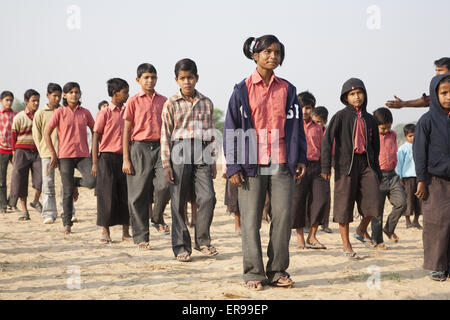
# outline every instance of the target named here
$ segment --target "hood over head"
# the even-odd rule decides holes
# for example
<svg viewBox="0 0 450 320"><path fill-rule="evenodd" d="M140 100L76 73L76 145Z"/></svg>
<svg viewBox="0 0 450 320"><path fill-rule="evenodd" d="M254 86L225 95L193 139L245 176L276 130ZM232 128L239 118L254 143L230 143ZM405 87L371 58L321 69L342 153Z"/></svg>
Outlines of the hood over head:
<svg viewBox="0 0 450 320"><path fill-rule="evenodd" d="M361 110L366 111L367 104L368 98L366 89L364 84L362 80L355 78L351 78L344 83L341 91L341 95L340 99L341 101L344 105L353 107L347 101L347 94L351 91L357 89L361 89L363 90L365 95L365 99L363 104Z"/></svg>

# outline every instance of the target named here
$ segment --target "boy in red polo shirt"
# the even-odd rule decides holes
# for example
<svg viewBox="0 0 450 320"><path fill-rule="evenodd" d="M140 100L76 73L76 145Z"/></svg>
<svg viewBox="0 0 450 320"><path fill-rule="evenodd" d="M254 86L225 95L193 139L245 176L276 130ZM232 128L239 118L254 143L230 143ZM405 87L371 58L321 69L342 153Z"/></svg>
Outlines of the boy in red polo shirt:
<svg viewBox="0 0 450 320"><path fill-rule="evenodd" d="M12 156L13 148L11 139L12 131L12 127L13 119L17 113L11 109L14 99L14 95L9 91L5 91L1 93L0 98L2 106L0 110L0 213L6 213L7 207L7 168L10 161L12 161Z"/></svg>
<svg viewBox="0 0 450 320"><path fill-rule="evenodd" d="M28 181L29 170L32 174L32 183L33 187L36 191L35 195L34 204L39 203L39 199L42 187L42 177L41 160L32 136L32 130L34 114L39 107L40 94L31 88L25 92L24 99L26 106L25 110L17 114L14 118L12 126L13 166L11 177L10 206L15 207L18 199L20 199L23 215L18 219L22 221L31 220L27 209Z"/></svg>
<svg viewBox="0 0 450 320"><path fill-rule="evenodd" d="M124 103L126 102L129 96L129 85L125 80L117 78L107 81L108 89L108 93L112 98L112 102L98 113L94 128L92 156L93 162L92 171L92 175L97 178L97 225L103 228L102 236L100 240L103 243L112 243L109 227L116 225L123 225L123 232L122 241L128 241L132 240L129 234L129 218L127 188L126 175L122 172L123 160L123 132L124 124L123 115L125 111Z"/></svg>
<svg viewBox="0 0 450 320"><path fill-rule="evenodd" d="M322 127L310 118L315 106L316 100L312 94L308 92L301 92L298 97L303 114L303 123L307 144L307 157L308 163L305 177L297 182L294 186L292 201L292 213L293 223L292 228L296 229L299 249L307 248L314 249L326 249L326 247L320 243L316 237L316 234L319 226L328 212L330 189L329 182L325 180L321 177L320 154L323 131ZM311 226L308 237L305 244L303 229L305 226L306 216Z"/></svg>
<svg viewBox="0 0 450 320"><path fill-rule="evenodd" d="M396 174L395 169L397 165L397 137L395 132L391 130L393 119L392 114L388 108L378 108L373 114L379 128L380 146L380 153L379 158L380 168L382 172L382 179L380 187L380 196L379 207L380 215L372 220L371 224L372 230L372 240L377 244L377 248L384 250L386 247L383 242L383 232L387 235L390 240L394 242L398 242L399 238L394 232L399 219L404 213L406 209L406 196L403 188L400 182L400 177ZM386 196L388 198L393 207L391 212L388 217L384 227L382 230L382 223Z"/></svg>
<svg viewBox="0 0 450 320"><path fill-rule="evenodd" d="M134 243L138 245L139 249L146 250L150 249L149 238L149 218L152 218L152 222L159 228L161 227L168 231L168 226L164 223L163 215L165 207L170 199L169 185L165 182L161 159L160 150L161 127L162 123L161 114L166 98L155 91L157 79L157 72L153 65L145 63L138 67L136 81L141 85L142 91L128 100L126 109L123 118L125 122L123 137L123 171L127 176L128 199ZM153 194L155 204L152 217L149 217L149 205Z"/></svg>
<svg viewBox="0 0 450 320"><path fill-rule="evenodd" d="M85 187L91 189L95 188L95 179L91 173L92 165L87 138L87 128L88 126L92 133L95 122L89 110L80 106L81 90L79 84L74 82L69 82L63 88L63 106L55 110L50 120L44 133L45 142L51 153L50 168L55 168L59 165L60 172L63 189L63 212L62 217L65 235L71 233L73 206L73 198L76 187ZM51 133L57 128L58 138L58 153L56 153L53 143L51 139ZM75 178L74 173L75 167L82 174L82 178Z"/></svg>

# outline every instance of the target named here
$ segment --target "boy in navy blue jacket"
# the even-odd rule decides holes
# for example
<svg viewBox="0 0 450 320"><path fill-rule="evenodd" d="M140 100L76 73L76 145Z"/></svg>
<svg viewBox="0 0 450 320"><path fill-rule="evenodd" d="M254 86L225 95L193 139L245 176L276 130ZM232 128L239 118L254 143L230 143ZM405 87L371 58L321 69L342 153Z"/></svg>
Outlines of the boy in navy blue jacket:
<svg viewBox="0 0 450 320"><path fill-rule="evenodd" d="M416 195L419 199L423 199L423 235L424 257L424 269L433 271L430 274L431 279L438 281L445 281L449 275L450 267L450 75L439 75L433 78L430 85L430 110L420 118L416 128L413 146L413 151L418 183Z"/></svg>

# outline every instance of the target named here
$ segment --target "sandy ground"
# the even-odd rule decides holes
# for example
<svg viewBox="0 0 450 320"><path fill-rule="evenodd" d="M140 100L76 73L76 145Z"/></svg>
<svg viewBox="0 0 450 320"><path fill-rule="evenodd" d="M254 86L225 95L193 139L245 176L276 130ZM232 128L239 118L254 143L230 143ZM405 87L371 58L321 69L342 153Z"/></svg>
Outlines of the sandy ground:
<svg viewBox="0 0 450 320"><path fill-rule="evenodd" d="M225 181L219 177L215 183L218 202L211 230L213 244L218 248L221 254L213 258L207 257L194 250L192 263L180 263L175 261L171 248L171 238L151 230L151 244L153 249L147 252L139 251L133 244L121 242L121 226L111 228L114 244L104 245L99 243L101 230L96 225L96 200L93 190L80 190L80 196L76 206L79 223L74 224L72 236L65 236L61 233L62 223L60 218L52 225L43 225L40 213L30 207L31 222L18 222L19 212L0 214L0 299L172 299L176 300L193 299L277 299L288 300L307 299L450 299L450 281L440 283L429 280L426 272L422 270L423 254L421 232L415 229L406 229L404 217L399 222L397 233L401 240L396 244L387 242L391 250L379 252L369 249L353 240L354 248L364 259L359 261L350 261L342 255L341 242L336 223L331 223L332 234L319 233L319 240L329 248L323 251L306 250L300 251L296 249L296 240L294 232L290 246L291 258L289 272L296 283L292 289L266 287L260 292L250 291L243 286L241 239L234 234L234 218L226 213L226 208L223 204ZM267 249L269 224L263 224L261 232L264 253ZM168 206L166 221L171 224L170 210ZM57 194L60 194L59 176L57 176ZM351 228L352 234L357 223L352 223Z"/></svg>

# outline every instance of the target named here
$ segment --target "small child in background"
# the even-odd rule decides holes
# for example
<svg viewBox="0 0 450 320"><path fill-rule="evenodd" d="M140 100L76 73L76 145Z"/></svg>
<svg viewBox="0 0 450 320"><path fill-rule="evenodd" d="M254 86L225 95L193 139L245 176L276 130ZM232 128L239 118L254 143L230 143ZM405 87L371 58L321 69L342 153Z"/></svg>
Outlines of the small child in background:
<svg viewBox="0 0 450 320"><path fill-rule="evenodd" d="M323 131L325 135L326 128L326 125L328 121L328 117L329 113L325 106L317 106L312 112L312 120L321 126L322 126ZM332 231L329 227L329 222L331 199L331 192L330 195L328 202L328 207L323 217L320 230L327 233L332 233Z"/></svg>
<svg viewBox="0 0 450 320"><path fill-rule="evenodd" d="M13 146L11 140L13 119L17 113L11 109L14 99L13 93L9 91L3 91L0 96L2 107L0 110L0 213L6 213L8 200L7 199L7 170L9 162L12 162Z"/></svg>
<svg viewBox="0 0 450 320"><path fill-rule="evenodd" d="M399 149L397 153L398 162L397 164L396 171L401 180L401 183L405 191L406 197L407 208L405 212L406 224L407 229L415 227L419 230L423 230L419 222L419 217L422 213L421 208L421 201L415 195L417 188L417 179L414 160L413 157L413 144L416 125L414 124L407 124L403 129L406 141ZM414 219L411 224L410 215L414 215Z"/></svg>
<svg viewBox="0 0 450 320"><path fill-rule="evenodd" d="M102 101L98 104L98 110L100 111L104 109L109 105L108 101L104 100Z"/></svg>
<svg viewBox="0 0 450 320"><path fill-rule="evenodd" d="M296 229L297 234L298 248L302 249L306 248L315 249L327 249L324 245L320 243L316 236L319 225L323 220L323 216L328 213L327 209L329 208L328 201L330 197L330 193L329 182L325 180L320 176L321 172L320 157L323 134L323 128L312 120L311 114L314 109L316 101L315 97L309 92L303 92L298 95L298 98L303 115L303 125L306 137L307 145L307 168L305 177L295 183L293 191L291 213L293 219L291 228ZM303 230L306 218L308 216L311 227L308 237L305 242Z"/></svg>
<svg viewBox="0 0 450 320"><path fill-rule="evenodd" d="M24 100L26 104L26 108L15 116L13 120L12 129L13 161L13 170L11 176L10 207L15 207L18 199L20 199L22 210L22 215L18 220L23 221L30 220L26 202L28 194L28 178L30 170L32 174L32 187L36 190L34 200L30 205L42 213L42 206L39 201L42 188L42 175L41 160L32 135L33 119L36 112L39 107L40 95L37 91L30 89L24 93Z"/></svg>
<svg viewBox="0 0 450 320"><path fill-rule="evenodd" d="M387 249L383 242L383 232L387 235L390 240L394 242L398 242L399 238L394 232L400 218L404 213L406 209L406 197L403 188L400 183L400 177L396 174L395 170L397 163L397 134L391 129L393 121L392 114L389 109L383 107L376 110L373 114L378 125L380 144L380 153L379 158L380 168L382 172L382 180L380 186L380 198L379 205L380 215L374 218L371 223L372 231L372 240L376 243L376 247L383 250ZM391 212L387 218L384 228L382 230L382 223L386 196L388 198L393 207Z"/></svg>
<svg viewBox="0 0 450 320"><path fill-rule="evenodd" d="M430 83L430 110L420 118L416 128L413 146L413 152L418 183L416 195L419 199L423 199L423 227L424 269L431 271L430 278L436 281L446 281L450 271L450 120L450 74L435 76Z"/></svg>

